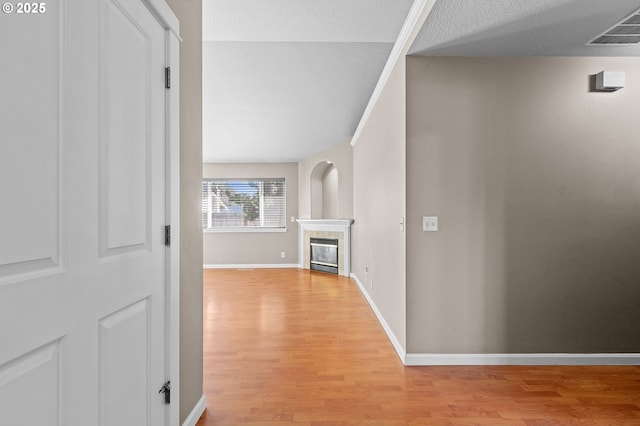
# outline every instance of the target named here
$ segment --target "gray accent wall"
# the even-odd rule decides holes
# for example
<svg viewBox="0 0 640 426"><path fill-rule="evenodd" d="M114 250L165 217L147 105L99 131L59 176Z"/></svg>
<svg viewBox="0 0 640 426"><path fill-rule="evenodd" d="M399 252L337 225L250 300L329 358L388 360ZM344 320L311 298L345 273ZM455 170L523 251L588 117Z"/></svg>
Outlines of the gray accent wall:
<svg viewBox="0 0 640 426"><path fill-rule="evenodd" d="M407 57L407 350L411 353L583 353L640 352L640 108L640 58L479 58ZM603 70L626 72L627 88L611 93L594 92L594 75ZM439 216L439 232L422 232L422 216ZM360 172L356 192L364 188ZM361 275L362 261L359 255L356 268ZM353 250L367 252L360 243Z"/></svg>
<svg viewBox="0 0 640 426"><path fill-rule="evenodd" d="M211 232L205 231L203 239L203 259L205 265L256 265L299 264L298 257L298 222L291 222L291 217L296 217L298 213L298 163L205 163L202 168L204 178L285 178L286 190L287 228L286 232ZM285 251L285 258L281 257L281 251ZM200 215L199 224L203 219Z"/></svg>
<svg viewBox="0 0 640 426"><path fill-rule="evenodd" d="M202 129L202 0L167 0L180 22L181 36L183 40L180 46L180 153L181 205L180 289L180 423L182 424L203 395L203 331L202 327L203 309L202 286L203 282L202 261L201 199Z"/></svg>

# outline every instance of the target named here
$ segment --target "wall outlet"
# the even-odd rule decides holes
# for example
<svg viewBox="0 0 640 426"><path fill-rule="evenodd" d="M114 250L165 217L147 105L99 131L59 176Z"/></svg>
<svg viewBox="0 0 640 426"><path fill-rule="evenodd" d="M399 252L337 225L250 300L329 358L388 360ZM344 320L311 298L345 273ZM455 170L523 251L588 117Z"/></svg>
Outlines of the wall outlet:
<svg viewBox="0 0 640 426"><path fill-rule="evenodd" d="M284 258L286 257L286 253L287 252L283 251L281 253L281 258L285 259Z"/></svg>
<svg viewBox="0 0 640 426"><path fill-rule="evenodd" d="M368 280L371 289L372 287L373 289L373 279L369 279L369 267L367 264L365 267L365 276L364 278L365 282L365 286Z"/></svg>

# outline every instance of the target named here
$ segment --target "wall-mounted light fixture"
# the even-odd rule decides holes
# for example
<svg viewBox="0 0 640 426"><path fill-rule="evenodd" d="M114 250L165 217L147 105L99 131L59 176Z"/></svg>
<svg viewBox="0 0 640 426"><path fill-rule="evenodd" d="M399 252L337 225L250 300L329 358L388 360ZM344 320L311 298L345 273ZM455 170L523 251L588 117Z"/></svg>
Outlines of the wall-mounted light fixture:
<svg viewBox="0 0 640 426"><path fill-rule="evenodd" d="M596 91L602 91L611 92L616 91L624 87L625 83L625 72L609 71L600 71L596 76Z"/></svg>

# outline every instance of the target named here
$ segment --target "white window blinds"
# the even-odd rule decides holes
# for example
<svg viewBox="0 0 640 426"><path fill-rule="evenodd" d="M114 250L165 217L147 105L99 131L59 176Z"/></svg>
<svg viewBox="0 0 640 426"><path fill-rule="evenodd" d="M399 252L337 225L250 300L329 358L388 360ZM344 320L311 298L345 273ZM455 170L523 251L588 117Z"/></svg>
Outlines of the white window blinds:
<svg viewBox="0 0 640 426"><path fill-rule="evenodd" d="M284 228L286 221L286 187L284 178L260 178L258 179L204 179L202 185L202 198L203 226L205 230L244 228Z"/></svg>

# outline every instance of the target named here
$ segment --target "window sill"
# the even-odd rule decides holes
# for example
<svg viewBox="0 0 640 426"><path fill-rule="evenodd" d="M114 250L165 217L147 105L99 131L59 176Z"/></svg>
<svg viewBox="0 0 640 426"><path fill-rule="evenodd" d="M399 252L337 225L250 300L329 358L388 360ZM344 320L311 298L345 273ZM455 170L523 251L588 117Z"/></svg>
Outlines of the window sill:
<svg viewBox="0 0 640 426"><path fill-rule="evenodd" d="M203 233L207 234L208 233L282 233L287 232L287 228L286 227L282 228L237 228L215 229L203 229Z"/></svg>

